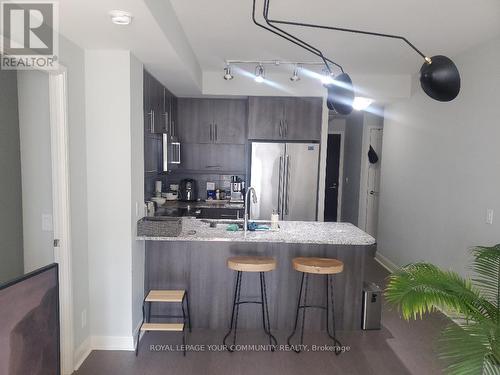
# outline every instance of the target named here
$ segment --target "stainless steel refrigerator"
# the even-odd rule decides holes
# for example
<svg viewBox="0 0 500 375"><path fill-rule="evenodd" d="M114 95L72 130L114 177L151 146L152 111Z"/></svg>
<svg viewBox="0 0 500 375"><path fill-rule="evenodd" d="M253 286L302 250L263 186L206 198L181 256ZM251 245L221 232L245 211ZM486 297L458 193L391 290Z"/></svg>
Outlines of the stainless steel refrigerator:
<svg viewBox="0 0 500 375"><path fill-rule="evenodd" d="M251 157L250 186L254 187L257 193L258 203L251 206L251 213L253 219L269 220L274 209L280 216L280 220L315 221L317 214L317 205L319 158L319 144L304 143L251 142Z"/></svg>

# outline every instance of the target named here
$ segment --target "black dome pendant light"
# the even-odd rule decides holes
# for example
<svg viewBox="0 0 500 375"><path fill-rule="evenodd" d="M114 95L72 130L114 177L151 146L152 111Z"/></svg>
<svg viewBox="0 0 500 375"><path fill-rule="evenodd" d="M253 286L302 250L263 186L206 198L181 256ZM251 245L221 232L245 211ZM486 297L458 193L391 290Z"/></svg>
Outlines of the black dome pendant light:
<svg viewBox="0 0 500 375"><path fill-rule="evenodd" d="M440 55L428 57L419 50L409 41L405 37L394 35L359 30L279 20L269 19L269 10L270 0L264 0L263 18L266 22L267 26L262 25L256 20L255 13L256 0L253 0L253 11L252 16L255 24L299 46L320 57L324 61L327 71L331 74L332 72L329 63L335 65L341 70L341 74L333 79L332 83L325 85L328 91L328 97L327 102L329 108L338 112L338 113L345 112L350 108L349 114L352 110L352 101L351 97L354 98L354 92L352 86L352 82L349 77L344 71L341 65L325 57L321 51L293 35L276 26L276 24L314 28L369 35L402 40L423 58L424 62L420 70L420 81L423 91L430 97L438 101L445 102L451 101L457 97L460 91L461 82L459 72L456 66L450 58Z"/></svg>

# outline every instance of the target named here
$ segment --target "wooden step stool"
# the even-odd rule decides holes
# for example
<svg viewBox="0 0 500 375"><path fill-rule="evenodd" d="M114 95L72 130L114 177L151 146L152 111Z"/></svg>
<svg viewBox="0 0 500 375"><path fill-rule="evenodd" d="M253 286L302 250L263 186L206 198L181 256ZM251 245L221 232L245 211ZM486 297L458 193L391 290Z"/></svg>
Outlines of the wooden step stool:
<svg viewBox="0 0 500 375"><path fill-rule="evenodd" d="M186 344L185 335L186 321L189 327L189 332L191 332L191 322L189 306L189 300L187 291L181 290L150 290L144 300L142 309L143 311L143 319L137 336L136 355L137 357L139 350L140 336L141 332L155 331L172 332L182 332L183 334L182 342L183 346L183 355L186 356ZM151 315L151 303L181 303L182 315L167 315L163 314L159 315ZM182 318L182 323L151 323L151 318ZM146 304L147 306L147 318L146 315ZM184 307L184 303L186 304L186 308Z"/></svg>

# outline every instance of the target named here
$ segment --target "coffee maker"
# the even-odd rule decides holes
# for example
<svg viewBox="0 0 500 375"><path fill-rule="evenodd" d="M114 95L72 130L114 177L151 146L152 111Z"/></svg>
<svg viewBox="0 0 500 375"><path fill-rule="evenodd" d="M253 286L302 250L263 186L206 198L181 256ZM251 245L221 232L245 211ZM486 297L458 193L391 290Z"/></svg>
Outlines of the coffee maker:
<svg viewBox="0 0 500 375"><path fill-rule="evenodd" d="M196 201L197 199L197 184L195 180L191 179L183 179L180 183L180 188L179 192L181 201Z"/></svg>
<svg viewBox="0 0 500 375"><path fill-rule="evenodd" d="M231 182L230 186L231 190L230 200L234 202L243 202L244 198L244 195L245 183L242 179L237 176L231 176Z"/></svg>

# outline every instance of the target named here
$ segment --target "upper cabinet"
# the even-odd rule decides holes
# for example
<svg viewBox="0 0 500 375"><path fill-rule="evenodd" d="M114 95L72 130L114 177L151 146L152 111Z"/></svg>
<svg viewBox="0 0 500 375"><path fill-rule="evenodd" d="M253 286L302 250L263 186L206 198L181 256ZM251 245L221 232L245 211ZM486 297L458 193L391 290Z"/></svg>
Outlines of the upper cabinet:
<svg viewBox="0 0 500 375"><path fill-rule="evenodd" d="M243 99L206 99L182 98L178 101L179 138L181 142L185 143L214 144L212 143L227 144L245 144L246 140L247 101Z"/></svg>
<svg viewBox="0 0 500 375"><path fill-rule="evenodd" d="M172 105L174 97L162 84L146 71L144 71L143 95L144 99L145 130L153 134L166 133L170 133L172 125Z"/></svg>
<svg viewBox="0 0 500 375"><path fill-rule="evenodd" d="M248 138L252 140L281 140L304 141L320 141L321 137L322 113L323 102L321 98L283 97L249 97L249 114L248 119L249 134Z"/></svg>

